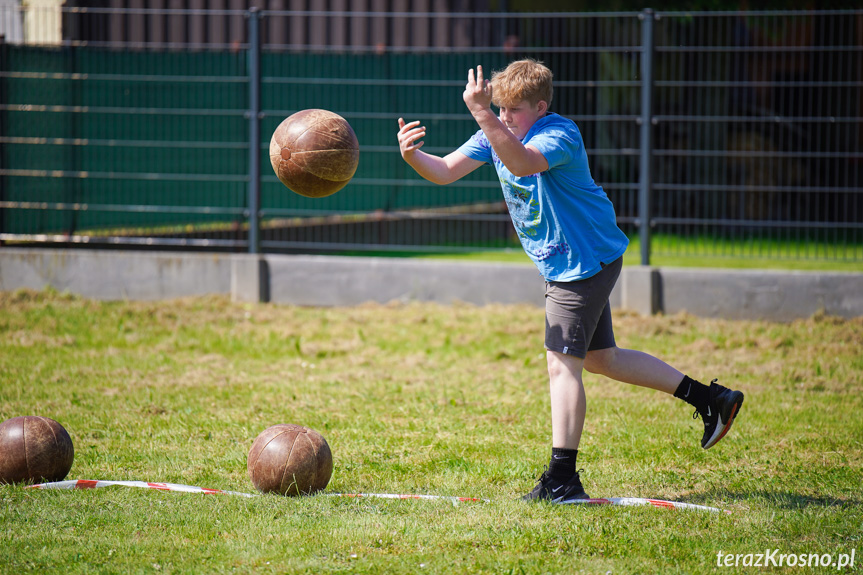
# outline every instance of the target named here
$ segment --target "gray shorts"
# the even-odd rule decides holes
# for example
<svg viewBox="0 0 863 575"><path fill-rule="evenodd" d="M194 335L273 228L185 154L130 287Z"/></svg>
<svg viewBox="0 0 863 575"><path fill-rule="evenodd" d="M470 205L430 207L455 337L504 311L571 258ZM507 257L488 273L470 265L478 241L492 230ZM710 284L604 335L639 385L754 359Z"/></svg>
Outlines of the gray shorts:
<svg viewBox="0 0 863 575"><path fill-rule="evenodd" d="M609 298L611 292L620 274L622 266L622 257L605 266L600 272L587 279L571 282L546 282L546 316L545 347L549 350L585 359L587 351L610 348L615 346Z"/></svg>

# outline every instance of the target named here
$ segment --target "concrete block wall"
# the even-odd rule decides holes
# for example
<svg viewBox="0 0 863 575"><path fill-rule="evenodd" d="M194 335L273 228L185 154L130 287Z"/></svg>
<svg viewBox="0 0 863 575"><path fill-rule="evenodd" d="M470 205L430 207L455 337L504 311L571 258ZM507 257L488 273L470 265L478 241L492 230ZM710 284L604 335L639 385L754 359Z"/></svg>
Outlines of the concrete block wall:
<svg viewBox="0 0 863 575"><path fill-rule="evenodd" d="M156 300L216 293L231 293L231 259L218 254L169 253L136 251L90 250L22 249L3 247L0 251L0 291L11 291L21 288L42 289L48 286L98 300Z"/></svg>
<svg viewBox="0 0 863 575"><path fill-rule="evenodd" d="M494 303L544 305L544 282L532 265L409 259L291 255L216 254L106 250L65 250L16 248L0 247L0 291L13 291L20 288L41 289L48 287L99 300L155 300L212 294L232 295L233 300L315 306L355 305L366 302L423 301L446 303L462 302L483 305ZM642 314L688 312L701 317L787 321L820 313L848 318L863 316L863 274L736 270L654 268L637 266L625 267L611 297L612 308L632 310Z"/></svg>

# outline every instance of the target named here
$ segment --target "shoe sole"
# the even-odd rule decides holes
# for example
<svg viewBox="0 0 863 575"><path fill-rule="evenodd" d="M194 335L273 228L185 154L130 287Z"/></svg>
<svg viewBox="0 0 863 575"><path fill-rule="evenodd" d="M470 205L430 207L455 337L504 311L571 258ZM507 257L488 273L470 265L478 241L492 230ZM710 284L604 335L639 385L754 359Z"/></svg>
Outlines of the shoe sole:
<svg viewBox="0 0 863 575"><path fill-rule="evenodd" d="M550 503L555 504L569 504L578 501L590 500L591 498L585 494L585 496L583 497L561 498L550 500Z"/></svg>
<svg viewBox="0 0 863 575"><path fill-rule="evenodd" d="M743 397L741 400L733 405L728 421L724 425L721 429L718 427L710 441L702 447L708 449L720 441L727 433L730 429L743 402Z"/></svg>

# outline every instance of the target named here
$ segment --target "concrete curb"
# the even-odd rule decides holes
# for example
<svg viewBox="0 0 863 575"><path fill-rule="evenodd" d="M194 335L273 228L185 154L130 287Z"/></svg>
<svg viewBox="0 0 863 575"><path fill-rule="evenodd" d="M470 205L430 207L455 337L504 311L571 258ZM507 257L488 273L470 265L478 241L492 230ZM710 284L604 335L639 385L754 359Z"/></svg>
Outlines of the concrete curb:
<svg viewBox="0 0 863 575"><path fill-rule="evenodd" d="M0 291L12 291L23 288L42 289L48 286L98 300L156 300L212 294L230 294L234 301L259 302L315 306L355 305L366 302L419 301L447 303L544 305L544 282L532 265L385 258L124 251L114 250L58 250L3 247L0 251ZM642 314L687 312L702 317L788 321L821 313L848 318L863 316L863 274L769 271L657 268L626 267L611 297L612 308L632 310Z"/></svg>

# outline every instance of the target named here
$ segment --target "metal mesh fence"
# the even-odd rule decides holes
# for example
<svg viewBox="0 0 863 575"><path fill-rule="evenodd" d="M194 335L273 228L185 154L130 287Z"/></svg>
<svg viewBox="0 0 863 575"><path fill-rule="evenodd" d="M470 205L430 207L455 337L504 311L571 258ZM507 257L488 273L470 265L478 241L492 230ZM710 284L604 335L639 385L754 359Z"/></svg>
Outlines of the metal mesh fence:
<svg viewBox="0 0 863 575"><path fill-rule="evenodd" d="M149 9L119 0L109 8L0 9L0 153L0 240L6 243L105 244L262 251L476 250L518 246L493 169L488 166L445 188L423 181L401 160L396 142L397 118L420 120L429 128L424 151L446 155L478 129L460 100L468 69L479 64L495 70L522 56L543 60L555 73L553 110L576 121L584 137L594 177L614 201L621 227L646 248L642 254L811 258L863 261L863 11L707 13L545 13L285 11L272 2L256 10ZM326 108L346 117L360 138L360 166L350 185L331 197L310 200L288 191L274 176L267 154L270 135L284 117L306 108Z"/></svg>
<svg viewBox="0 0 863 575"><path fill-rule="evenodd" d="M2 239L14 241L237 248L245 245L248 215L248 73L245 47L229 50L228 44L170 44L143 40L131 33L122 40L104 41L99 36L109 27L116 32L140 30L139 18L164 14L151 11L61 9L54 19L46 17L47 9L18 12L24 23L22 43L0 45L0 104L2 160ZM80 38L44 33L29 38L26 32L47 21L65 22L64 30L91 30L94 34ZM179 11L177 17L193 16L193 12ZM229 14L242 20L243 11ZM9 22L10 14L4 14L0 22Z"/></svg>
<svg viewBox="0 0 863 575"><path fill-rule="evenodd" d="M657 20L655 54L655 175L651 222L659 236L652 246L654 253L860 259L861 225L863 218L863 90L863 21L859 13L828 12L786 13L753 12L737 14L664 14Z"/></svg>
<svg viewBox="0 0 863 575"><path fill-rule="evenodd" d="M408 30L420 37L421 46L406 46L407 37L393 45L354 46L351 51L339 46L264 44L262 104L265 116L263 132L270 133L282 118L297 110L314 107L334 110L349 120L361 140L361 165L350 186L333 197L310 201L285 191L269 173L263 180L263 216L262 245L265 249L294 246L369 249L454 250L518 247L493 169L484 168L453 184L442 188L419 178L400 158L396 144L397 118L421 120L428 130L424 151L442 155L454 150L478 129L461 100L468 69L481 63L488 69L503 68L510 59L528 56L542 60L558 71L558 81L554 107L560 113L582 119L586 123L623 121L612 114L597 116L597 103L586 87L597 84L596 39L609 36L605 50L632 51L629 39L638 31L637 14L626 14L626 26L614 14L592 17L564 14L528 15L522 18L488 14L410 15L395 13L354 15L352 24L371 30L382 19L392 21L391 33ZM609 186L624 194L634 190L631 169L627 179ZM632 80L599 82L609 93ZM286 218L306 218L302 226L279 226ZM607 157L633 156L625 150L605 150ZM320 12L299 13L310 21L323 16ZM322 71L340 70L338 77L326 77ZM590 131L594 128L582 124L582 130Z"/></svg>

